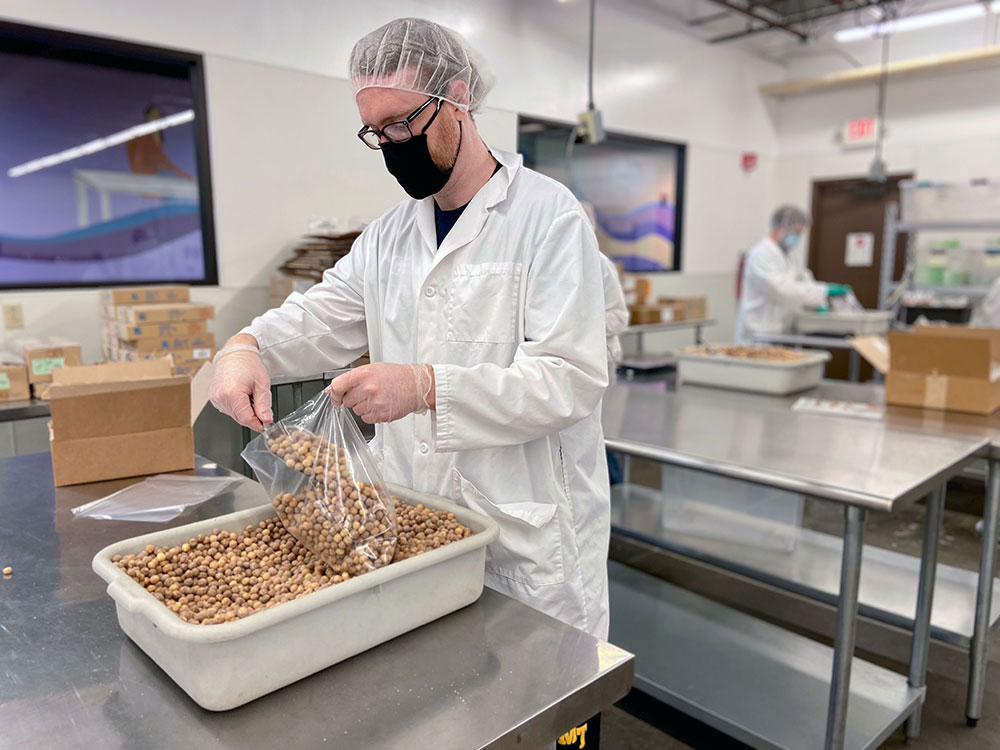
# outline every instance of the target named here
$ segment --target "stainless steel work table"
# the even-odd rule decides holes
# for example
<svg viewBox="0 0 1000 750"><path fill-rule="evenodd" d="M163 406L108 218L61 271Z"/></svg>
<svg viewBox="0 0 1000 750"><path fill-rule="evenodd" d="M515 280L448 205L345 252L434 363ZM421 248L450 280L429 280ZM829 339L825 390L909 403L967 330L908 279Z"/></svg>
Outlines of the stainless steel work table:
<svg viewBox="0 0 1000 750"><path fill-rule="evenodd" d="M612 386L605 398L603 420L607 447L613 451L844 504L845 528L828 708L822 740L826 748L872 747L905 720L909 737L917 737L925 676L934 580L946 481L978 456L986 456L989 444L985 438L941 436L917 431L888 429L884 424L798 412L724 390L682 386L673 392L649 383ZM929 496L908 685L895 684L893 672L874 672L853 656L865 519L868 510L891 512L895 506ZM718 727L760 747L794 747L783 742L782 716L802 725L817 721L803 704L798 712L788 710L788 701L805 700L805 696L784 694L782 685L768 685L774 704L772 713L757 708L741 716L710 715ZM853 707L857 692L898 692L899 699L874 714L865 736L858 736L848 725L848 699ZM699 712L675 692L663 691L660 695L684 708ZM864 680L857 686L850 684L853 663L863 665ZM643 686L643 653L638 653L637 685ZM639 652L635 644L623 640L623 645ZM613 609L611 632L616 633ZM920 691L915 699L906 691Z"/></svg>
<svg viewBox="0 0 1000 750"><path fill-rule="evenodd" d="M32 398L27 400L4 402L0 402L0 422L46 417L50 416L50 407L47 401Z"/></svg>
<svg viewBox="0 0 1000 750"><path fill-rule="evenodd" d="M243 478L235 488L165 525L74 519L69 509L127 485L129 480L53 489L49 454L35 454L0 460L0 566L12 565L14 575L0 584L0 746L42 748L320 748L540 748L626 694L632 684L633 656L487 588L477 603L235 710L215 714L197 707L118 627L113 601L105 593L105 584L90 570L92 555L109 543L157 528L184 524L267 502L259 485ZM229 473L199 460L199 474Z"/></svg>
<svg viewBox="0 0 1000 750"><path fill-rule="evenodd" d="M705 318L701 319L630 325L620 336L636 336L636 355L624 355L619 366L627 370L642 371L660 369L674 364L675 360L670 353L655 354L645 353L643 343L644 335L650 333L676 332L682 330L694 330L694 344L701 344L703 340L702 332L703 328L713 326L717 323L714 319Z"/></svg>

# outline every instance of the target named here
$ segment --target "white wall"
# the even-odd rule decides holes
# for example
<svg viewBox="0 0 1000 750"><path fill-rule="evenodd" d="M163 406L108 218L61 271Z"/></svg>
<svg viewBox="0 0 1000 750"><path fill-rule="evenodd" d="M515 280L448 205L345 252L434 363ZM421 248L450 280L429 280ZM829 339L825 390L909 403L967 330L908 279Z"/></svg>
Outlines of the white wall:
<svg viewBox="0 0 1000 750"><path fill-rule="evenodd" d="M216 333L222 340L266 306L266 278L291 242L316 215L371 220L403 195L374 155L356 142L357 117L346 76L347 57L355 40L379 24L401 15L422 15L460 29L491 63L499 82L478 122L491 145L514 149L517 112L571 121L586 104L586 3L525 2L518 0L408 2L392 0L364 7L326 0L218 0L208 3L191 0L137 6L129 0L80 3L75 0L0 0L0 18L204 53L220 277L220 287L195 289L195 298L217 305ZM781 78L781 69L734 50L708 46L667 29L663 19L639 1L598 5L595 98L610 129L689 143L684 236L684 275L656 279L655 292L732 288L717 278L733 275L738 249L747 247L761 232L770 203L771 180L778 143L767 107L757 94L758 85ZM83 340L87 359L97 358L99 324L95 291L2 294L3 301L23 304L27 331L33 335L59 333ZM729 292L709 301L724 339L733 324ZM745 176L739 167L742 150L760 153L760 168Z"/></svg>

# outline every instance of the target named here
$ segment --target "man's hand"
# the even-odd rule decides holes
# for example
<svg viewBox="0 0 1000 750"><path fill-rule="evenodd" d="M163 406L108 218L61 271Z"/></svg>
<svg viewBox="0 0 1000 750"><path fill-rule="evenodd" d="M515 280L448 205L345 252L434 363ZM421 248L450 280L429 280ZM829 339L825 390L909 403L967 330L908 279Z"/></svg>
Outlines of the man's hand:
<svg viewBox="0 0 1000 750"><path fill-rule="evenodd" d="M247 342L234 340L240 337L233 337L216 357L214 373L209 396L212 404L221 412L229 416L242 425L259 432L263 431L264 425L273 422L271 407L270 380L256 347L256 341L249 337Z"/></svg>
<svg viewBox="0 0 1000 750"><path fill-rule="evenodd" d="M426 364L407 364L376 363L359 367L334 379L327 390L334 404L342 404L352 409L367 425L395 421L415 412L422 413L434 408L435 403L433 367Z"/></svg>

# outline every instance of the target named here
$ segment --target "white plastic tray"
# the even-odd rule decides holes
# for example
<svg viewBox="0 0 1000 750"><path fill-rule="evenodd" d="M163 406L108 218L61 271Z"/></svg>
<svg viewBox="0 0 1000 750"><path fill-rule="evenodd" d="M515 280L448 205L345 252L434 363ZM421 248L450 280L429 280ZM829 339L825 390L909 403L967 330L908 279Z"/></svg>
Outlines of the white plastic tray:
<svg viewBox="0 0 1000 750"><path fill-rule="evenodd" d="M801 334L825 333L843 335L875 335L888 333L894 312L885 310L866 310L853 312L834 312L822 313L811 311L800 311L796 317L796 329Z"/></svg>
<svg viewBox="0 0 1000 750"><path fill-rule="evenodd" d="M808 389L817 386L822 378L826 362L832 358L830 352L796 352L802 355L801 359L792 362L757 360L721 355L696 354L692 351L702 347L689 347L676 352L678 382L707 385L745 391L782 395Z"/></svg>
<svg viewBox="0 0 1000 750"><path fill-rule="evenodd" d="M121 629L197 703L208 710L229 710L312 674L476 601L483 591L486 545L496 540L500 529L494 520L443 499L388 484L389 491L401 500L452 513L473 532L472 536L233 622L207 626L184 622L110 561L114 555L136 553L147 545L174 546L214 529L237 531L277 514L270 504L187 525L143 535L107 546L94 557L92 567L108 584L108 593L115 601Z"/></svg>

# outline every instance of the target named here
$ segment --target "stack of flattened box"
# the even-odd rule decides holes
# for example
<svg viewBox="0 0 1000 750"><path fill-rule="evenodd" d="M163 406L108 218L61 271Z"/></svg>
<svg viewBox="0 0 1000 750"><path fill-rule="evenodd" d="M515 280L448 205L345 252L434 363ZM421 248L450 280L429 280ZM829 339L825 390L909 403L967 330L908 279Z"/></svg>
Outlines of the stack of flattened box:
<svg viewBox="0 0 1000 750"><path fill-rule="evenodd" d="M106 361L129 361L171 356L175 374L192 374L215 354L215 336L208 329L208 321L214 318L214 306L190 302L190 289L186 286L154 286L104 290L101 296L101 310L103 319L102 352Z"/></svg>

